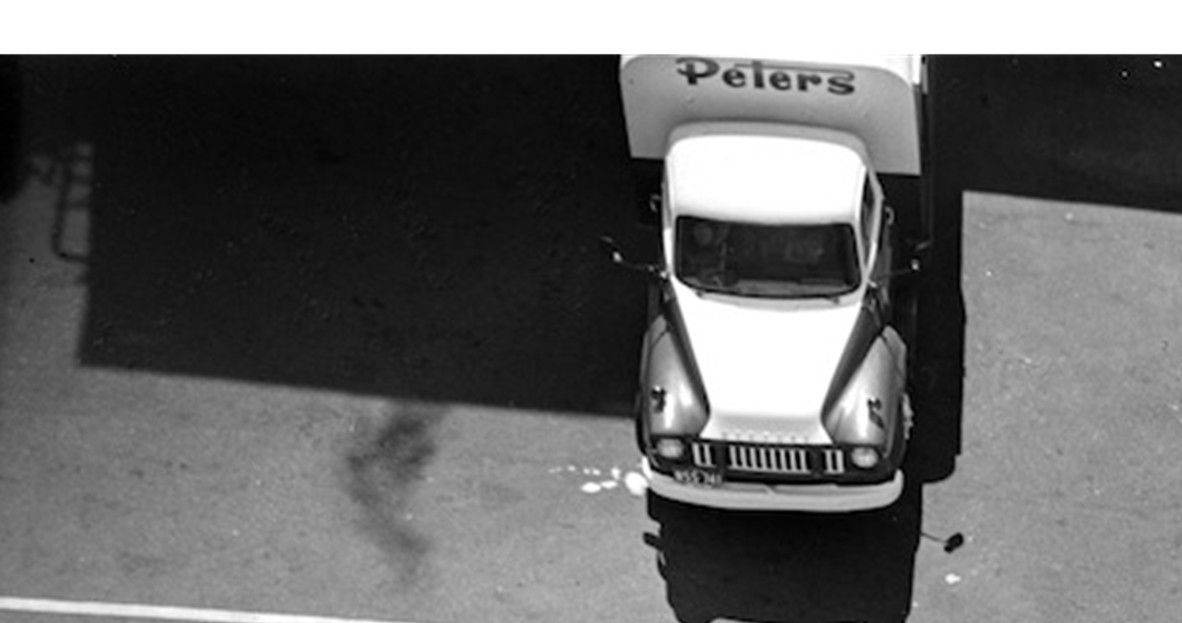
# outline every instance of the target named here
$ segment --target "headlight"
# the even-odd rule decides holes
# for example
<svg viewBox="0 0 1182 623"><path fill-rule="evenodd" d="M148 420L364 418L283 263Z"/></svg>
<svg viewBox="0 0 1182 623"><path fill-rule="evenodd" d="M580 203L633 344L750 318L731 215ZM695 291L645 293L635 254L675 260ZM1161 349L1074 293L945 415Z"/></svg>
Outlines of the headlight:
<svg viewBox="0 0 1182 623"><path fill-rule="evenodd" d="M672 461L680 460L685 454L686 448L685 444L681 439L673 438L660 438L656 443L654 448L657 455L664 459Z"/></svg>
<svg viewBox="0 0 1182 623"><path fill-rule="evenodd" d="M878 464L880 457L879 453L875 448L864 446L860 446L852 449L850 453L850 458L852 463L859 468L864 469L872 469Z"/></svg>

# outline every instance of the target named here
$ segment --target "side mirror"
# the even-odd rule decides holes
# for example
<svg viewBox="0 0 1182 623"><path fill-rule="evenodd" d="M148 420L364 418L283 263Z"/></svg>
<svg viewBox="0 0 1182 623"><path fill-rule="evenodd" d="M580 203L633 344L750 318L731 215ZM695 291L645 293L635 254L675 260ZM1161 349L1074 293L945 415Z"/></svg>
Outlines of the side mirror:
<svg viewBox="0 0 1182 623"><path fill-rule="evenodd" d="M620 265L625 263L623 256L614 240L608 236L601 236L599 239L599 246L601 251L614 263Z"/></svg>
<svg viewBox="0 0 1182 623"><path fill-rule="evenodd" d="M932 245L931 241L925 240L917 243L913 242L909 242L906 246L911 249L912 256L906 267L897 269L891 272L892 277L912 275L922 271L924 261Z"/></svg>
<svg viewBox="0 0 1182 623"><path fill-rule="evenodd" d="M633 270L644 273L651 277L659 279L664 279L666 275L665 271L658 265L633 263L625 258L614 240L608 236L601 236L599 239L599 244L601 251L615 264Z"/></svg>
<svg viewBox="0 0 1182 623"><path fill-rule="evenodd" d="M898 268L889 272L888 277L892 278L905 277L919 273L922 269L922 263L920 259L913 257L906 267Z"/></svg>

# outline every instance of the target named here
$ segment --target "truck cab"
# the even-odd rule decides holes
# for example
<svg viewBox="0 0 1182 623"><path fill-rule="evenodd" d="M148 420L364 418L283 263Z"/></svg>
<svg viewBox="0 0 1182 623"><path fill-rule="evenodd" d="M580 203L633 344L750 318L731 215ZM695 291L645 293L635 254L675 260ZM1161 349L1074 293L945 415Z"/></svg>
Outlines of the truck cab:
<svg viewBox="0 0 1182 623"><path fill-rule="evenodd" d="M891 72L868 68L684 57L644 58L642 67L623 65L622 77L630 136L636 158L659 154L660 181L652 204L659 222L659 261L645 271L651 276L648 328L643 340L636 406L637 440L652 492L663 497L718 508L836 512L882 507L896 500L903 487L902 463L912 419L907 392L909 311L895 299L902 260L913 260L913 249L906 248L878 166L914 170L885 174L893 188L918 181L917 137L884 147L882 132L866 132L865 90L876 81L894 84ZM709 77L743 69L745 78L719 79L715 91L699 90ZM895 92L912 98L910 87ZM766 93L754 88L757 76Z"/></svg>

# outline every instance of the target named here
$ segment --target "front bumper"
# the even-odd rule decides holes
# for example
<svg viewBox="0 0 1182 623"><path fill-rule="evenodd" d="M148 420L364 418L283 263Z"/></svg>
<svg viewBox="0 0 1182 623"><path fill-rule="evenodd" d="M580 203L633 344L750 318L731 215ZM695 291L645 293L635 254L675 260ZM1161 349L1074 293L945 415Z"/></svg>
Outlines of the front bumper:
<svg viewBox="0 0 1182 623"><path fill-rule="evenodd" d="M678 482L671 477L653 471L645 458L642 468L652 491L663 497L686 503L723 509L822 512L848 512L886 507L898 499L903 489L904 477L901 470L897 470L892 480L870 485L798 484L775 484L727 482L718 487L699 487Z"/></svg>

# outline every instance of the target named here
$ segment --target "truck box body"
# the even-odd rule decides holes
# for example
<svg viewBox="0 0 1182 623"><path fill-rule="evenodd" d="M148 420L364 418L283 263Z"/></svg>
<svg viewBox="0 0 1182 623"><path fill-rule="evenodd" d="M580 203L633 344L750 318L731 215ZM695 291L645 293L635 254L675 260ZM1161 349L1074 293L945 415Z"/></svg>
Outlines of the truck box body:
<svg viewBox="0 0 1182 623"><path fill-rule="evenodd" d="M882 59L880 65L836 65L817 60L787 62L678 56L642 56L623 59L621 71L621 90L631 155L634 159L663 160L672 128L698 121L754 121L827 128L855 135L866 144L872 165L881 175L920 175L919 107L914 80L919 76L915 67L904 57Z"/></svg>

